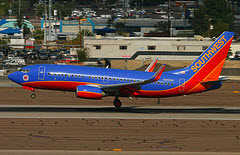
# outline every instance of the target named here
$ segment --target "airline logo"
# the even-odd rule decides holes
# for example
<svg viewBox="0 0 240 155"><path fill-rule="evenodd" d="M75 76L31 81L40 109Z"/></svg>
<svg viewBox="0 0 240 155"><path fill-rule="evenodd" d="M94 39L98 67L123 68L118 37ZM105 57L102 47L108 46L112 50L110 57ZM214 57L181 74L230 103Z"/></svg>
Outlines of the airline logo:
<svg viewBox="0 0 240 155"><path fill-rule="evenodd" d="M225 35L223 35L212 47L207 50L209 51L204 52L204 53L199 59L191 68L194 72L198 71L198 69L199 69L206 64L206 62L212 58L218 51L218 50L222 48L227 41L225 38Z"/></svg>
<svg viewBox="0 0 240 155"><path fill-rule="evenodd" d="M23 78L24 81L28 81L29 80L29 76L28 75L24 75Z"/></svg>

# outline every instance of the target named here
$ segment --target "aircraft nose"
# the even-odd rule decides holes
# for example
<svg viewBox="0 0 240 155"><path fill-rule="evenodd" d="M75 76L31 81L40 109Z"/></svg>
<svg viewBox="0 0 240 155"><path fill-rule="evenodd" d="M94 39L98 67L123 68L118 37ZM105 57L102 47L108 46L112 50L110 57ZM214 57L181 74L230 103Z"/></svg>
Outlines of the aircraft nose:
<svg viewBox="0 0 240 155"><path fill-rule="evenodd" d="M17 79L16 74L16 72L12 73L8 75L8 79L14 82L16 82L16 77Z"/></svg>

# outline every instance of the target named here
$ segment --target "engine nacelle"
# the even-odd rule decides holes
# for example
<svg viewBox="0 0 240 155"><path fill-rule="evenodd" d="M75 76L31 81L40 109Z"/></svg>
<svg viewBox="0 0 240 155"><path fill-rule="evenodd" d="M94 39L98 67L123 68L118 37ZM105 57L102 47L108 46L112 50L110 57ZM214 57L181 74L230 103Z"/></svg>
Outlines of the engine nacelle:
<svg viewBox="0 0 240 155"><path fill-rule="evenodd" d="M97 87L85 85L79 85L81 86L77 86L76 95L76 96L80 98L93 99L102 99L103 95L103 93L101 89Z"/></svg>

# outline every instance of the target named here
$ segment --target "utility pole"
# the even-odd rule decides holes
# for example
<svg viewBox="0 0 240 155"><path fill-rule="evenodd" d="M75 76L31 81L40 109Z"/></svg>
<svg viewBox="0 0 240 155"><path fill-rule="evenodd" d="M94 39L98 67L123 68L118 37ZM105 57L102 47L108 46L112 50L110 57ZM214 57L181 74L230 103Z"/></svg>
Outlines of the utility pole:
<svg viewBox="0 0 240 155"><path fill-rule="evenodd" d="M168 12L167 10L168 14L168 31L170 35L170 23L171 25L170 20L170 0L168 0Z"/></svg>
<svg viewBox="0 0 240 155"><path fill-rule="evenodd" d="M81 20L80 16L78 17L79 21L79 39L80 49L84 48L83 47L82 35L81 31L81 27L80 23L81 25Z"/></svg>
<svg viewBox="0 0 240 155"><path fill-rule="evenodd" d="M50 35L52 34L51 25L51 19L52 15L51 14L52 4L52 0L49 0L49 35L48 33L49 40L52 36Z"/></svg>
<svg viewBox="0 0 240 155"><path fill-rule="evenodd" d="M21 1L19 0L19 11L18 15L20 16L20 15L21 11L20 13L21 5Z"/></svg>
<svg viewBox="0 0 240 155"><path fill-rule="evenodd" d="M44 45L46 45L46 36L47 32L46 31L48 30L46 30L47 16L46 4L46 0L44 0L44 15L45 13L44 17L44 21L45 19L44 24Z"/></svg>

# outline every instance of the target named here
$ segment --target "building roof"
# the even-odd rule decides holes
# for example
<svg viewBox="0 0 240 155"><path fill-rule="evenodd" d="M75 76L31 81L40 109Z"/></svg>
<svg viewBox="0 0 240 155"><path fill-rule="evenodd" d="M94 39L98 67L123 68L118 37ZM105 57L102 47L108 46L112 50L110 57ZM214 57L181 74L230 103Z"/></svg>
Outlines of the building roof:
<svg viewBox="0 0 240 155"><path fill-rule="evenodd" d="M23 32L19 30L21 29L6 28L8 29L5 29L1 31L0 32L0 33L5 34L12 34L17 33L21 33Z"/></svg>
<svg viewBox="0 0 240 155"><path fill-rule="evenodd" d="M16 19L9 19L5 20L6 22L1 25L0 23L0 28L18 28L16 25L15 27ZM34 29L34 27L30 21L24 20L24 23L27 24L27 28L31 28Z"/></svg>
<svg viewBox="0 0 240 155"><path fill-rule="evenodd" d="M141 19L141 18L139 19L117 19L113 22L121 22L125 23L125 26L130 27L153 27L159 22L168 22L168 20L166 19L155 19L145 18ZM187 20L177 19L171 19L172 27L189 27L191 26L188 22ZM95 26L102 25L107 25L107 19L105 19L91 18L91 19L95 25Z"/></svg>

